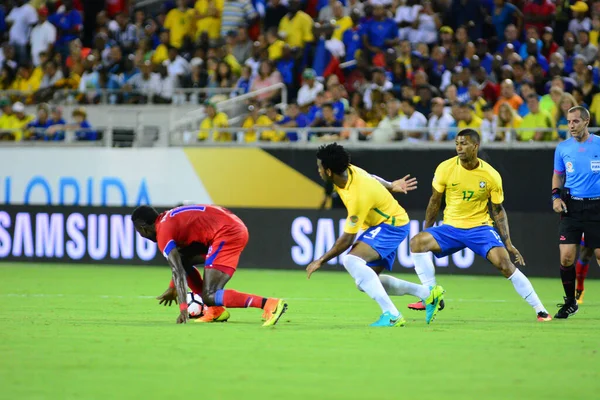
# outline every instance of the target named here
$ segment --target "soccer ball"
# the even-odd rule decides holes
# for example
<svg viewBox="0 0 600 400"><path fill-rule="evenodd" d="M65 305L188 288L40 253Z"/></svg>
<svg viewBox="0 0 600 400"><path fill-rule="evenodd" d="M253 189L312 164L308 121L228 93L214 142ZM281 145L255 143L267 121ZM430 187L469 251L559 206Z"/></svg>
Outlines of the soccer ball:
<svg viewBox="0 0 600 400"><path fill-rule="evenodd" d="M187 301L189 317L193 319L201 317L203 314L203 310L204 304L202 299L200 295L188 291L187 296Z"/></svg>

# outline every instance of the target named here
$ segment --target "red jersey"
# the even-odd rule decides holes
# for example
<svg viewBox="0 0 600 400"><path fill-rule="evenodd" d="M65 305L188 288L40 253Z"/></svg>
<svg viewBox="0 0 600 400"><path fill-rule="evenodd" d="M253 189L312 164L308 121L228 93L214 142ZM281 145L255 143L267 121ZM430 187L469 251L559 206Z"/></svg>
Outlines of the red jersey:
<svg viewBox="0 0 600 400"><path fill-rule="evenodd" d="M210 247L216 239L226 236L234 235L239 231L245 231L247 236L247 230L240 218L225 208L209 205L189 205L172 209L159 215L156 223L157 241L159 248L167 258L172 249L186 247L195 242Z"/></svg>

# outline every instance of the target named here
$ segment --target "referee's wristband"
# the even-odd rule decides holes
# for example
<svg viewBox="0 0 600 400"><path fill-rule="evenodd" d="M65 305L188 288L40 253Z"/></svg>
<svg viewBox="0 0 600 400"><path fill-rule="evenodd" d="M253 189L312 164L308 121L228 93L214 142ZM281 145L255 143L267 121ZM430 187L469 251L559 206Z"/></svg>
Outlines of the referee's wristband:
<svg viewBox="0 0 600 400"><path fill-rule="evenodd" d="M552 201L556 200L561 198L561 189L559 188L553 188L552 191Z"/></svg>

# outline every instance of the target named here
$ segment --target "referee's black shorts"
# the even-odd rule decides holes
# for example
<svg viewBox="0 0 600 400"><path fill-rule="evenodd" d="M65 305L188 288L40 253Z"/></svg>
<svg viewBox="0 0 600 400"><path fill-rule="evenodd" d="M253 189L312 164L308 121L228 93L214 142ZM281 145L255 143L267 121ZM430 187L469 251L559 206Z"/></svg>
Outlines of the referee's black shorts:
<svg viewBox="0 0 600 400"><path fill-rule="evenodd" d="M600 248L600 198L586 199L569 196L565 199L568 213L562 213L559 228L559 244L581 244L582 234L585 235L585 246L591 248Z"/></svg>

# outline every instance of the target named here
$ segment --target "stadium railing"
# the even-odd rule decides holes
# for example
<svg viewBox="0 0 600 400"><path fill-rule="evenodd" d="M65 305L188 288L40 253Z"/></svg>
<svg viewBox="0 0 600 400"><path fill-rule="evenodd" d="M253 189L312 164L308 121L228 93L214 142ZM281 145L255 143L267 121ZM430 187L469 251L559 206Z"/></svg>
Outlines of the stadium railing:
<svg viewBox="0 0 600 400"><path fill-rule="evenodd" d="M170 103L162 101L154 101L154 97L157 93L150 93L137 90L111 89L93 89L82 91L71 89L54 89L51 94L44 97L42 101L36 101L60 105L111 105L124 104L134 106L140 106L158 104L166 104L179 105L184 104L197 105L202 104L203 100L215 96L224 96L229 98L236 88L174 88ZM37 92L31 92L8 90L0 91L0 96L27 103L31 105L36 105L28 99L34 100ZM146 97L147 102L139 103L129 102L141 97Z"/></svg>
<svg viewBox="0 0 600 400"><path fill-rule="evenodd" d="M276 91L281 91L280 101L276 106L284 111L288 103L288 91L287 86L283 83L278 83L273 85L237 96L226 99L218 99L215 104L218 111L228 114L229 118L229 125L235 125L240 124L247 113L246 101L253 99L262 94L269 93ZM188 112L171 127L169 137L189 131L197 128L206 116L204 107Z"/></svg>
<svg viewBox="0 0 600 400"><path fill-rule="evenodd" d="M349 147L357 148L414 149L454 148L454 140L436 142L404 139L391 141L359 140L359 137L368 137L376 128L286 128L277 126L248 128L234 127L207 129L208 137L205 141L197 139L201 130L197 127L187 130L171 132L149 129L141 120L144 114L137 110L131 110L126 107L119 107L113 112L109 113L106 125L98 126L86 130L98 132L98 141L79 141L73 131L87 131L79 128L66 130L64 140L55 140L51 137L45 138L45 129L15 129L11 131L36 132L35 140L7 141L2 135L12 130L0 130L0 146L62 146L66 145L102 147L188 147L215 146L244 147L314 147L329 141L338 141ZM521 141L513 139L508 141L498 142L483 142L481 147L490 148L522 149L541 148L554 148L559 141ZM260 137L264 131L277 132L281 134L295 133L299 139L293 142L285 141L273 142L261 140L250 142L246 142L246 135L251 132ZM113 117L117 111L132 115L137 122L129 126L115 125ZM233 140L227 141L214 140L218 133L230 133ZM534 130L540 132L555 132L555 129L532 129L518 129L516 133ZM350 131L349 138L341 138L340 134ZM600 133L600 128L589 128L592 133ZM421 129L420 132L429 132L429 129Z"/></svg>

